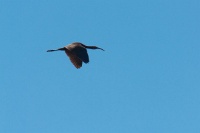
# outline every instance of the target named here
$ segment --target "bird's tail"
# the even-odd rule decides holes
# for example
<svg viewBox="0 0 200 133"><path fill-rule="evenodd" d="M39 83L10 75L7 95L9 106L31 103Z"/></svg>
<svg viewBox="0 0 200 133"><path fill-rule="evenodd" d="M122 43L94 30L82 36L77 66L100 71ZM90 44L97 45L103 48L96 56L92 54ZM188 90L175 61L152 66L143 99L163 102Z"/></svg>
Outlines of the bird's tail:
<svg viewBox="0 0 200 133"><path fill-rule="evenodd" d="M64 48L60 48L55 50L47 50L47 52L52 52L56 51L65 50L65 46Z"/></svg>

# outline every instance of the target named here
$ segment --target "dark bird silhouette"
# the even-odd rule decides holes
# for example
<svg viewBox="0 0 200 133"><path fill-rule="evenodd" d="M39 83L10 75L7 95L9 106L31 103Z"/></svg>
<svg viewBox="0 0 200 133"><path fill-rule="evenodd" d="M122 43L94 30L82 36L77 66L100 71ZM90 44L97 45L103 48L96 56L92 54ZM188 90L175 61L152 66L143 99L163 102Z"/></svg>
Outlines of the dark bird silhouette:
<svg viewBox="0 0 200 133"><path fill-rule="evenodd" d="M100 49L104 51L104 49L94 46L87 46L79 42L76 42L72 43L62 48L59 48L55 50L47 50L47 52L60 51L65 51L65 52L74 66L78 69L79 68L82 66L82 62L87 63L89 62L89 57L87 51L87 49Z"/></svg>

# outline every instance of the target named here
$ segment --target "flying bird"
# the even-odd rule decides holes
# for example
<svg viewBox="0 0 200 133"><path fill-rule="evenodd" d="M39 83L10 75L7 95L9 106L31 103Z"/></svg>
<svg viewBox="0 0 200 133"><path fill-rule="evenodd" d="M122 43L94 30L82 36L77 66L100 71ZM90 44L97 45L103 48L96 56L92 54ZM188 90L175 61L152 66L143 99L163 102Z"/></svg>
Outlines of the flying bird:
<svg viewBox="0 0 200 133"><path fill-rule="evenodd" d="M62 48L60 48L53 50L47 50L47 52L60 51L65 51L65 52L74 66L78 69L81 67L82 67L82 62L87 63L89 62L89 57L87 51L87 49L99 49L104 51L105 50L96 46L87 46L79 42L75 42L73 43L72 43Z"/></svg>

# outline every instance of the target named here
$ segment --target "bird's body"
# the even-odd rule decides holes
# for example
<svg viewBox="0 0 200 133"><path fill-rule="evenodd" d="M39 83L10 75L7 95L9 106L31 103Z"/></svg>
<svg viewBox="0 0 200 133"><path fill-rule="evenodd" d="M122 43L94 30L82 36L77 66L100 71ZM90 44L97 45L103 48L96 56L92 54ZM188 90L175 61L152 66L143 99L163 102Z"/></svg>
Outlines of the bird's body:
<svg viewBox="0 0 200 133"><path fill-rule="evenodd" d="M49 50L46 52L60 51L58 50L64 51L65 51L65 52L74 66L78 69L79 68L82 66L82 62L87 63L89 62L89 57L87 52L87 48L90 49L100 49L104 51L102 48L99 48L95 46L87 46L79 42L76 42L72 43L62 48L61 48L54 50Z"/></svg>

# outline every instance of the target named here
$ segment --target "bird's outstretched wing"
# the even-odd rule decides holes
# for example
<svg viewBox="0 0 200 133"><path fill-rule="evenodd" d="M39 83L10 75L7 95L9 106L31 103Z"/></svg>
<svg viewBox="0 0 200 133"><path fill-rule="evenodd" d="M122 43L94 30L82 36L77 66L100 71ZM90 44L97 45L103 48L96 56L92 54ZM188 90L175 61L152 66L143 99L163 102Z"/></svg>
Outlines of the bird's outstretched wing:
<svg viewBox="0 0 200 133"><path fill-rule="evenodd" d="M66 48L76 55L77 55L77 57L85 63L88 63L89 62L89 58L86 48L85 48L80 44L82 43L74 43L70 45L66 47Z"/></svg>
<svg viewBox="0 0 200 133"><path fill-rule="evenodd" d="M76 51L75 53L79 59L81 59L84 63L88 63L89 61L89 57L86 49L82 47L78 47L75 49L73 50Z"/></svg>
<svg viewBox="0 0 200 133"><path fill-rule="evenodd" d="M82 67L82 61L74 54L70 52L66 51L65 52L68 56L73 65L78 69L81 67Z"/></svg>

